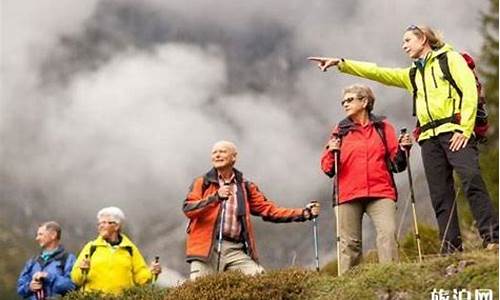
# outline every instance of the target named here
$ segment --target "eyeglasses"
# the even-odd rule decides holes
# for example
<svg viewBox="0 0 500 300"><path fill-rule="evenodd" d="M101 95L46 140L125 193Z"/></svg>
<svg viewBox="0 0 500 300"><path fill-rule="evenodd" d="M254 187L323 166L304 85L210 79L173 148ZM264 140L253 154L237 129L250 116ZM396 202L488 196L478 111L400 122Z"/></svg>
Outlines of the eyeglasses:
<svg viewBox="0 0 500 300"><path fill-rule="evenodd" d="M349 97L345 99L344 99L340 102L342 107L343 106L346 104L344 103L350 103L355 100L361 100L365 98L363 97Z"/></svg>
<svg viewBox="0 0 500 300"><path fill-rule="evenodd" d="M114 225L119 224L115 221L100 221L96 224L99 225Z"/></svg>

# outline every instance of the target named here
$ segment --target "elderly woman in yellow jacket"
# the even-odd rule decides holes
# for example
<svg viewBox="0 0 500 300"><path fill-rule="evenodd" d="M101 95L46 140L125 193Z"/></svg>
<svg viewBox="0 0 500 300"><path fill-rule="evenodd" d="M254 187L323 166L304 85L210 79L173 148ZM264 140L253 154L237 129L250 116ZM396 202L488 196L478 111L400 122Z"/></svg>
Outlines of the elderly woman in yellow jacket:
<svg viewBox="0 0 500 300"><path fill-rule="evenodd" d="M143 257L138 249L121 231L125 217L123 212L118 207L107 207L99 211L97 215L99 236L94 240L87 243L80 253L75 263L71 273L71 277L74 283L84 291L98 291L113 294L119 294L125 289L138 285L143 285L152 281L161 271L161 267L158 261L153 261L148 268Z"/></svg>
<svg viewBox="0 0 500 300"><path fill-rule="evenodd" d="M413 107L419 123L420 133L418 141L421 146L422 158L430 192L431 199L438 223L442 240L441 252L448 253L462 250L462 245L455 199L453 171L456 171L460 178L485 247L489 249L498 249L498 218L481 175L478 163L477 141L474 135L474 127L477 110L478 99L475 76L462 55L452 49L450 45L444 43L438 33L427 26L411 26L407 28L403 35L402 49L413 61L412 66L405 68L386 68L377 66L376 64L332 57L308 57L312 61L317 62L320 69L324 71L335 65L341 72L380 82L387 85L403 88L412 93L414 98ZM445 74L451 75L451 80Z"/></svg>

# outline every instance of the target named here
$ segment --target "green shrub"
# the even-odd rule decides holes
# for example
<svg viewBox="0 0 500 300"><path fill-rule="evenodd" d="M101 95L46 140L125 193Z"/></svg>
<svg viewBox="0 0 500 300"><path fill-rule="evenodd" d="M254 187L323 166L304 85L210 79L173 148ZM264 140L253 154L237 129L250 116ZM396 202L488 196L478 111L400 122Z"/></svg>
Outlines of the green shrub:
<svg viewBox="0 0 500 300"><path fill-rule="evenodd" d="M311 283L310 278L318 275L318 273L306 270L293 268L284 270L273 271L257 276L248 276L244 275L240 272L226 272L210 276L203 277L195 281L188 281L176 288L161 289L150 286L133 288L125 291L122 295L118 296L105 295L101 293L86 293L74 292L65 296L64 300L120 300L124 299L131 300L147 299L156 300L180 300L201 300L205 299L250 300L287 299L291 300L296 299L307 299L310 292Z"/></svg>
<svg viewBox="0 0 500 300"><path fill-rule="evenodd" d="M192 282L187 282L175 289L172 289L165 299L176 299L195 300L212 299L243 300L291 299L307 299L311 285L311 276L317 276L317 273L300 269L293 268L279 271L273 271L257 276L246 276L239 272L226 272L210 276L204 277Z"/></svg>
<svg viewBox="0 0 500 300"><path fill-rule="evenodd" d="M83 293L79 291L75 291L65 295L64 300L120 300L124 299L131 300L140 300L144 299L153 300L164 300L166 295L170 289L162 289L155 286L147 285L149 286L136 287L130 288L132 289L125 290L123 294L118 296L109 295L98 292L89 292Z"/></svg>
<svg viewBox="0 0 500 300"><path fill-rule="evenodd" d="M493 289L494 299L498 299L498 253L480 250L470 252L458 253L447 256L426 257L422 263L408 262L381 264L364 263L350 270L342 276L336 277L329 275L324 270L320 273L296 268L272 271L258 276L246 276L238 272L227 272L201 278L193 282L188 281L176 288L161 289L149 286L127 290L124 294L116 297L103 295L97 293L83 294L75 292L65 296L63 300L137 300L141 299L148 300L192 300L215 299L242 300L279 299L283 300L306 299L430 299L433 289L442 289L450 291L463 288L472 291L480 288ZM448 275L450 267L457 270Z"/></svg>

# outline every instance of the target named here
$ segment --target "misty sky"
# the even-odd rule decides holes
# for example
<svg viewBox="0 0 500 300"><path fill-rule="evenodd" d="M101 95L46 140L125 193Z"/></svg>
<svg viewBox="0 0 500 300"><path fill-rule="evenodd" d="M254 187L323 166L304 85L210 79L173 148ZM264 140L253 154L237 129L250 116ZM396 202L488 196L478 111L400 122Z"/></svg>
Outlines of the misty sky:
<svg viewBox="0 0 500 300"><path fill-rule="evenodd" d="M146 227L154 225L161 234L144 245L148 252L166 252L177 261L169 263L172 268L185 271L183 260L183 242L186 220L181 211L182 201L192 180L210 169L209 152L213 143L222 139L233 140L240 149L238 167L270 197L285 206L302 206L311 199L320 199L329 214L330 180L319 170L319 156L331 127L343 117L338 101L342 87L357 82L369 83L377 96L375 112L388 116L398 128L412 128L411 97L403 91L339 74L335 69L324 74L304 59L311 55L329 55L371 61L387 66L407 66L409 62L400 47L403 30L410 24L428 24L441 30L446 41L477 56L481 45L480 10L487 8L486 1L298 1L162 1L158 0L136 1L48 1L2 0L1 95L0 117L1 155L0 175L5 185L0 199L29 207L40 201L72 219L92 222L98 209L112 204L123 207L136 233L147 232ZM311 253L310 242L299 237L286 241L271 239L265 232L279 235L308 234L310 228L305 225L271 225L257 221L257 243L266 264L287 265L298 253L300 264L310 264L312 259L299 257ZM323 251L331 255L333 221L326 216L322 219ZM423 180L418 147L414 147L412 161L417 179ZM423 198L428 194L423 183L417 185ZM283 257L281 248L294 249L288 257ZM398 183L403 184L406 176L398 176ZM34 214L33 219L49 217Z"/></svg>

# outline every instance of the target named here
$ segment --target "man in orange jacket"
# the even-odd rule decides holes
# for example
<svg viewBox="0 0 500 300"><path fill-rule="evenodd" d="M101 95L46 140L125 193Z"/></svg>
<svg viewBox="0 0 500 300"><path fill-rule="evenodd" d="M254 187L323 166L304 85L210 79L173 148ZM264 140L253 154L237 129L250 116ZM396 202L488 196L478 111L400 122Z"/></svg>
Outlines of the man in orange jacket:
<svg viewBox="0 0 500 300"><path fill-rule="evenodd" d="M263 269L258 263L253 229L250 219L250 214L261 216L264 220L278 223L287 222L301 222L315 218L319 215L319 203L311 202L304 208L281 208L267 199L254 183L246 180L241 172L234 168L237 155L237 149L233 143L226 141L219 141L213 146L211 156L213 167L208 173L195 179L183 204L183 211L189 219L186 256L191 268L190 279L214 273L218 270L239 270L245 274L252 275L262 273Z"/></svg>

